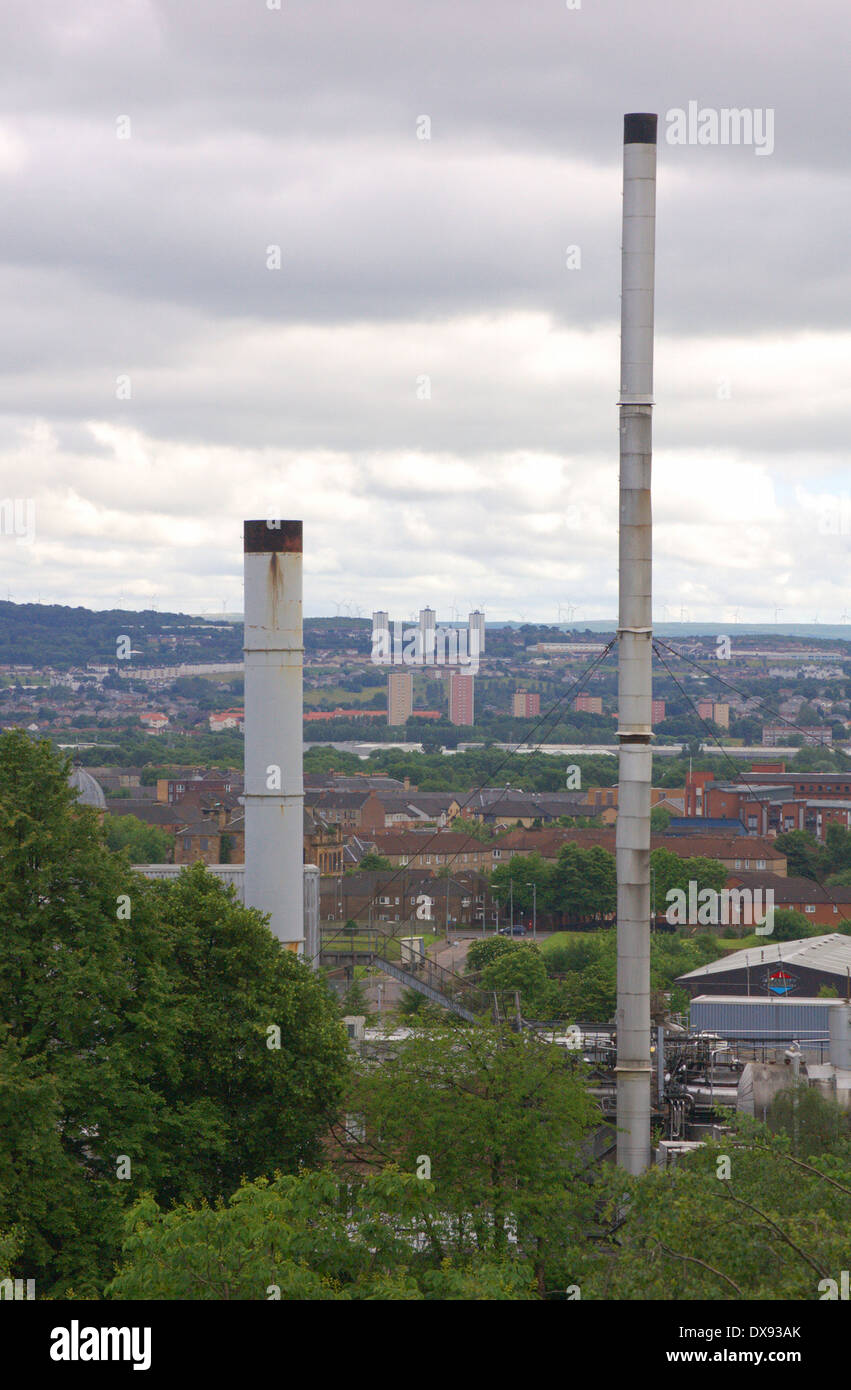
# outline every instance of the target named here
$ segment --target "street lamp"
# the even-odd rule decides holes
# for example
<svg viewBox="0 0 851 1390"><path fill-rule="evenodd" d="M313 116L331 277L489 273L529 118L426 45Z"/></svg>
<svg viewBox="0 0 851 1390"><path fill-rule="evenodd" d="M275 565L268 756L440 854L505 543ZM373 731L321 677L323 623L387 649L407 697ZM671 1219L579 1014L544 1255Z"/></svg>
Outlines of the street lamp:
<svg viewBox="0 0 851 1390"><path fill-rule="evenodd" d="M536 890L537 886L535 882L527 882L526 886L531 886L533 891L533 940L536 940Z"/></svg>

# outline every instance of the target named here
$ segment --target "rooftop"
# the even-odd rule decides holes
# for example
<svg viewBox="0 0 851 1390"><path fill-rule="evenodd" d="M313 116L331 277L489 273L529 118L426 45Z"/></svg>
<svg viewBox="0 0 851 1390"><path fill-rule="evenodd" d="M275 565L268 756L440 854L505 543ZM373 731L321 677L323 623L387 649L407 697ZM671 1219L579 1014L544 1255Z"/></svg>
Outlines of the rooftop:
<svg viewBox="0 0 851 1390"><path fill-rule="evenodd" d="M851 966L851 936L838 933L782 942L770 942L767 938L765 945L741 950L680 976L678 980L687 980L720 974L759 965L777 963L792 964L834 973L844 977Z"/></svg>

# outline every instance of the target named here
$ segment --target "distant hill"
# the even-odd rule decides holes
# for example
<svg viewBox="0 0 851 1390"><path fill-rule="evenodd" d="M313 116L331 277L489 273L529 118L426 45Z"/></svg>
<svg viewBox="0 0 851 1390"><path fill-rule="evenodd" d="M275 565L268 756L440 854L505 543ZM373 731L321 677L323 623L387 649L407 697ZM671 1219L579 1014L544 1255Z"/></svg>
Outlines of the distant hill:
<svg viewBox="0 0 851 1390"><path fill-rule="evenodd" d="M59 605L21 604L0 600L0 664L15 663L39 667L47 665L60 669L94 663L115 663L117 655L117 639L123 634L130 638L134 665L242 661L243 631L241 624L176 613L118 610L91 611L85 608Z"/></svg>

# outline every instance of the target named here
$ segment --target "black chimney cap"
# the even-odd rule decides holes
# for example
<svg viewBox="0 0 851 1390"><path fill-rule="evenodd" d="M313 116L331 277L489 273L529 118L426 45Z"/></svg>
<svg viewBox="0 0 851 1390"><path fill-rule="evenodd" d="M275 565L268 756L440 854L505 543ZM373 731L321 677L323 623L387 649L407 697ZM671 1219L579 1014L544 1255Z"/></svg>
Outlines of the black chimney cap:
<svg viewBox="0 0 851 1390"><path fill-rule="evenodd" d="M624 115L624 144L636 143L657 144L657 124L658 118L657 114L639 113L633 113Z"/></svg>
<svg viewBox="0 0 851 1390"><path fill-rule="evenodd" d="M264 520L245 520L244 525L244 553L268 553L277 552L302 553L302 521L268 519Z"/></svg>

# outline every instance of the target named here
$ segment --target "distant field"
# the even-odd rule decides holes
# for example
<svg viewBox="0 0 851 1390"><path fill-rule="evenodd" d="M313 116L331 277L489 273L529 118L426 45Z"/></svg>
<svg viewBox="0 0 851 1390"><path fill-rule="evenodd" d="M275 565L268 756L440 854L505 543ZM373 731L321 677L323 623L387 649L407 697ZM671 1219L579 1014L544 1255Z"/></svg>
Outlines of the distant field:
<svg viewBox="0 0 851 1390"><path fill-rule="evenodd" d="M304 705L310 707L317 707L322 701L331 700L336 707L348 708L367 703L376 695L386 696L386 688L384 684L359 691L351 691L345 690L338 686L304 690Z"/></svg>

